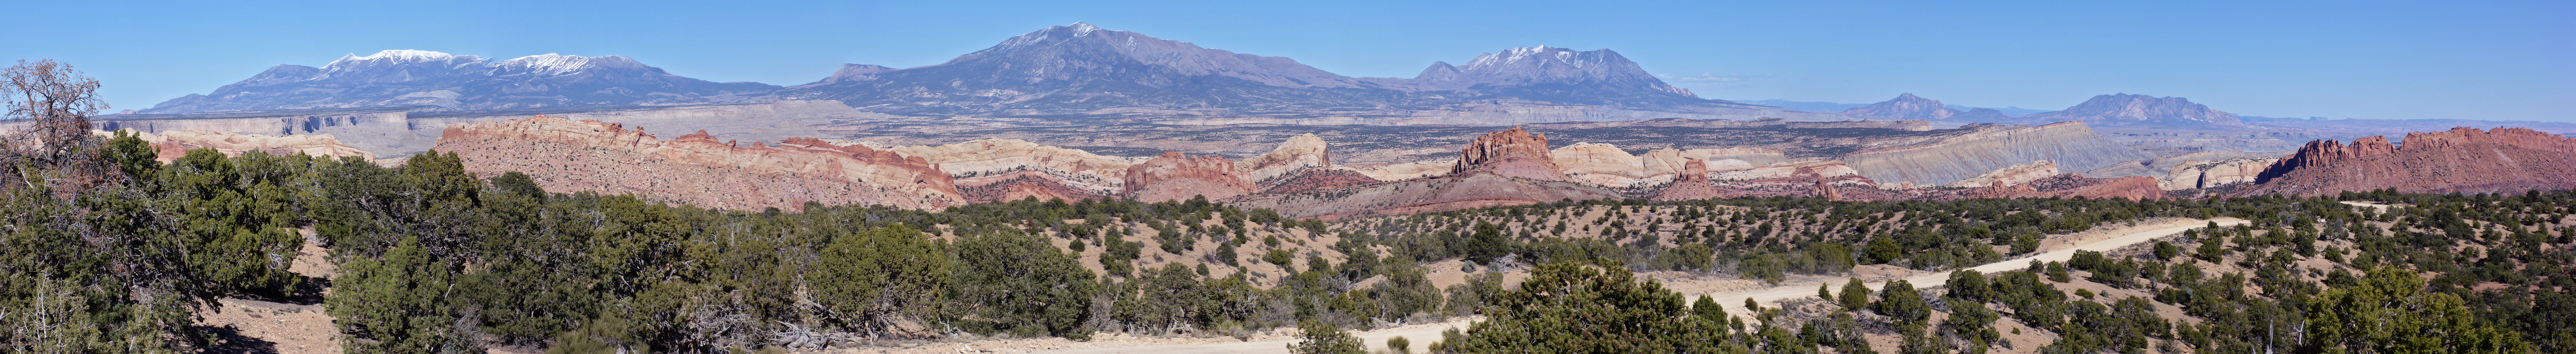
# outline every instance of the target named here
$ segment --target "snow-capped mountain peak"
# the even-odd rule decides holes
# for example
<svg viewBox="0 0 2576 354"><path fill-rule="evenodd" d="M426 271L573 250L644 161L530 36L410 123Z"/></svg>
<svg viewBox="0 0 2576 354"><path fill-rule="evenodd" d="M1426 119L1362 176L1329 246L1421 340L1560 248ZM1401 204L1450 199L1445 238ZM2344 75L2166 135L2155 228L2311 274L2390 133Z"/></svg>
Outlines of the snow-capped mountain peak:
<svg viewBox="0 0 2576 354"><path fill-rule="evenodd" d="M1067 26L1069 29L1078 34L1087 34L1091 32L1099 30L1099 28L1085 22L1077 22Z"/></svg>
<svg viewBox="0 0 2576 354"><path fill-rule="evenodd" d="M526 56L495 63L495 67L509 73L523 73L543 75L560 75L580 72L586 69L602 67L643 67L640 63L629 58L618 56L607 56L589 57L549 53L547 54Z"/></svg>
<svg viewBox="0 0 2576 354"><path fill-rule="evenodd" d="M1480 55L1459 69L1471 71L1483 68L1490 68L1511 65L1545 65L1549 63L1563 63L1579 69L1609 63L1609 58L1616 55L1605 49L1587 52L1563 48L1544 46L1511 48L1500 52Z"/></svg>
<svg viewBox="0 0 2576 354"><path fill-rule="evenodd" d="M343 57L328 64L324 67L337 67L357 63L409 63L443 61L454 61L458 59L467 59L479 62L480 57L472 56L459 56L441 52L403 49L404 50L385 50L366 56L358 56L353 53L347 54Z"/></svg>

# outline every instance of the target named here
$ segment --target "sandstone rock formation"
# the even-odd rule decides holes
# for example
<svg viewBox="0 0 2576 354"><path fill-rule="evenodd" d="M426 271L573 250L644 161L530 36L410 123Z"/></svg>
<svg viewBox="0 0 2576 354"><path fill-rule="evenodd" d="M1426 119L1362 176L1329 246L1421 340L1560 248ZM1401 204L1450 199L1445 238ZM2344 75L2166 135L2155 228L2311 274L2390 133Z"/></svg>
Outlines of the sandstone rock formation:
<svg viewBox="0 0 2576 354"><path fill-rule="evenodd" d="M2524 128L2499 128L2489 131L2466 127L2456 127L2448 131L2440 132L2409 132L2404 141L2406 149L2434 149L2481 144L2494 144L2512 146L2544 151L2576 153L2576 138L2552 134Z"/></svg>
<svg viewBox="0 0 2576 354"><path fill-rule="evenodd" d="M1713 187L1708 175L1708 167L1705 161L1694 159L1686 162L1682 172L1677 175L1674 180L1663 189L1658 191L1651 199L1657 201L1690 200L1719 198L1725 196L1724 192Z"/></svg>
<svg viewBox="0 0 2576 354"><path fill-rule="evenodd" d="M2167 178L2178 168L2187 164L2197 164L2234 159L2265 160L2276 161L2292 153L2292 151L2269 152L2219 151L2205 151L2160 158L2124 162L2080 172L2088 177L2103 178L2111 178L2133 176L2144 176L2161 179Z"/></svg>
<svg viewBox="0 0 2576 354"><path fill-rule="evenodd" d="M1254 181L1267 181L1301 169L1331 167L1330 156L1326 142L1312 133L1293 136L1282 142L1280 146L1265 154L1253 157L1237 163L1237 170L1243 172L1248 179Z"/></svg>
<svg viewBox="0 0 2576 354"><path fill-rule="evenodd" d="M751 210L767 207L797 209L807 202L830 204L880 204L913 209L937 209L966 203L949 176L924 159L858 146L840 146L809 138L790 138L773 147L756 141L749 146L718 140L702 132L664 141L639 129L629 130L618 124L540 116L534 118L452 125L447 127L435 150L458 154L468 171L485 177L511 171L525 172L550 191L588 191L613 194L629 193L712 208Z"/></svg>
<svg viewBox="0 0 2576 354"><path fill-rule="evenodd" d="M1736 171L1752 169L1765 164L1787 161L1780 150L1759 148L1692 149L1656 149L1634 156L1613 145L1587 142L1574 144L1551 150L1551 155L1570 180L1607 188L1622 189L1671 182L1684 168L1684 164L1694 161L1703 165L1704 171Z"/></svg>
<svg viewBox="0 0 2576 354"><path fill-rule="evenodd" d="M1344 167L1362 174L1373 179L1389 181L1431 177L1447 175L1457 164L1455 159L1441 160L1375 165L1345 165Z"/></svg>
<svg viewBox="0 0 2576 354"><path fill-rule="evenodd" d="M976 202L983 202L1034 197L1043 200L1054 198L1074 200L1112 196L1125 192L1122 184L1127 168L1134 164L1127 159L1097 155L1086 151L1041 145L1015 139L982 139L963 143L934 146L903 146L887 149L901 155L923 158L953 177L960 191Z"/></svg>
<svg viewBox="0 0 2576 354"><path fill-rule="evenodd" d="M2168 190L2177 190L2199 188L2207 188L2255 182L2258 176L2267 168L2281 159L2260 159L2232 158L2220 161L2191 161L2175 166L2171 172L2160 181L2161 188Z"/></svg>
<svg viewBox="0 0 2576 354"><path fill-rule="evenodd" d="M1548 141L1544 133L1531 133L1516 127L1481 136L1462 148L1460 158L1451 170L1451 174L1460 174L1471 171L1484 171L1503 176L1549 181L1564 180L1563 173L1548 146Z"/></svg>
<svg viewBox="0 0 2576 354"><path fill-rule="evenodd" d="M1872 200L1898 198L1878 189L1878 183L1839 161L1825 160L1809 160L1778 163L1742 170L1711 173L1712 185L1721 197L1765 197L1780 196L1803 197L1830 197L1839 200Z"/></svg>
<svg viewBox="0 0 2576 354"><path fill-rule="evenodd" d="M1148 161L1130 166L1125 171L1123 196L1146 203L1189 199L1202 195L1211 200L1229 198L1254 192L1254 185L1238 173L1236 164L1219 156L1207 155L1193 158L1179 152L1169 152Z"/></svg>
<svg viewBox="0 0 2576 354"><path fill-rule="evenodd" d="M343 144L339 140L328 134L312 134L279 136L248 134L238 134L197 130L163 132L159 134L139 132L135 133L138 138L152 144L157 151L157 160L166 163L182 157L190 150L202 148L212 148L229 156L238 156L249 151L259 151L272 155L285 155L300 154L327 157L351 156L374 159L373 153ZM97 134L106 135L111 133L100 130Z"/></svg>
<svg viewBox="0 0 2576 354"><path fill-rule="evenodd" d="M2007 167L1946 185L1948 187L1955 187L1966 188L1990 185L1994 183L2002 183L2008 185L2017 185L2060 174L2058 167L2055 163L2044 160Z"/></svg>
<svg viewBox="0 0 2576 354"><path fill-rule="evenodd" d="M2281 194L2306 196L2329 195L2342 192L2387 189L2412 193L2511 193L2529 190L2576 188L2576 139L2515 128L2501 128L2491 131L2457 127L2449 132L2409 133L2402 149L2386 152L2384 139L2363 139L2348 147L2329 141L2314 142L2289 159L2275 163L2261 183L2238 194L2242 195Z"/></svg>
<svg viewBox="0 0 2576 354"><path fill-rule="evenodd" d="M2258 176L2257 182L2262 183L2300 169L2321 167L2369 156L2396 152L2396 148L2383 137L2374 136L2358 139L2348 146L2332 140L2313 140L2290 156L2282 159L2270 166Z"/></svg>
<svg viewBox="0 0 2576 354"><path fill-rule="evenodd" d="M2066 122L2040 126L2013 126L1978 124L1968 126L1969 132L1939 138L1930 142L1864 149L1838 158L1873 180L1898 183L1909 182L1921 185L1942 185L2014 165L2040 160L2052 161L2064 170L2083 171L2128 161L2145 160L2154 156L2103 138L2082 122Z"/></svg>

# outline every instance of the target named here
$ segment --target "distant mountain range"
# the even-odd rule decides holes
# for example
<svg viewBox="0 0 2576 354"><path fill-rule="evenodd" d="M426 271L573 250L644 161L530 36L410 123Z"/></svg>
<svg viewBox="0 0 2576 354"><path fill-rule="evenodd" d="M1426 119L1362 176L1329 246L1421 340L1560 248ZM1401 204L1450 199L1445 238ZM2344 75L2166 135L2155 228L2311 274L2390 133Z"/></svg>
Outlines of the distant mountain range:
<svg viewBox="0 0 2576 354"><path fill-rule="evenodd" d="M2099 95L2065 110L2038 112L2016 116L1993 108L1973 108L1963 111L1938 101L1906 93L1890 100L1867 105L1852 105L1838 113L1846 116L1882 119L1914 119L1966 123L2039 124L2068 121L2080 121L2096 127L2204 130L2250 130L2260 128L2243 121L2236 115L2191 102L2186 98L2125 94Z"/></svg>
<svg viewBox="0 0 2576 354"><path fill-rule="evenodd" d="M1789 110L1832 113L1872 105L1863 104L1805 101L1793 101L1777 99L1765 99L1761 100L1731 100L1736 102L1760 105L1781 107ZM2050 110L2030 109L2015 107L1972 107L1945 103L1944 107L1956 110L1972 112L1978 109L1986 109L1995 110L2000 113L2015 117L2035 113L2046 112Z"/></svg>
<svg viewBox="0 0 2576 354"><path fill-rule="evenodd" d="M1132 113L1206 115L1402 115L1409 111L1458 110L1480 105L1590 106L1654 112L1756 114L1778 108L1703 98L1661 81L1618 53L1606 49L1586 51L1549 47L1516 48L1480 55L1463 65L1435 62L1415 78L1356 78L1331 73L1284 58L1242 54L1079 23L1033 31L941 64L903 69L849 63L836 73L813 83L784 88L758 83L717 83L677 76L624 57L534 56L503 61L425 51L395 50L364 56L351 55L320 68L284 64L206 95L191 95L164 102L141 113L201 113L381 106L430 106L451 110L587 106L731 103L781 99L837 100L867 111L930 115L1111 115Z"/></svg>
<svg viewBox="0 0 2576 354"><path fill-rule="evenodd" d="M659 105L749 102L770 95L778 86L749 82L719 83L674 75L621 56L590 57L550 54L495 61L475 56L412 50L389 50L366 56L347 55L320 68L297 65L280 65L205 95L193 94L165 101L141 113L198 113L387 106L431 106L457 110L472 110L547 107Z"/></svg>
<svg viewBox="0 0 2576 354"><path fill-rule="evenodd" d="M1404 118L1415 120L1385 124L1491 124L1672 118L1835 120L1855 118L2034 125L2073 120L2104 128L2208 130L2301 129L2355 131L2417 131L2507 123L2474 121L2320 121L2240 116L2176 97L2124 94L2101 95L2063 110L1965 107L1909 94L1872 104L1764 100L1734 101L1703 98L1659 79L1615 51L1543 47L1513 48L1477 56L1461 65L1435 61L1413 78L1349 77L1314 68L1288 58L1242 54L1078 23L1030 32L940 64L909 68L851 64L816 82L788 87L749 82L718 83L675 75L626 57L547 54L504 60L417 50L388 50L364 56L350 54L322 66L280 65L212 92L174 98L136 113L178 115L365 108L446 111L631 107L757 103L790 100L833 100L862 111L920 116L1032 116L1339 118ZM2513 122L2551 133L2576 133L2576 124Z"/></svg>

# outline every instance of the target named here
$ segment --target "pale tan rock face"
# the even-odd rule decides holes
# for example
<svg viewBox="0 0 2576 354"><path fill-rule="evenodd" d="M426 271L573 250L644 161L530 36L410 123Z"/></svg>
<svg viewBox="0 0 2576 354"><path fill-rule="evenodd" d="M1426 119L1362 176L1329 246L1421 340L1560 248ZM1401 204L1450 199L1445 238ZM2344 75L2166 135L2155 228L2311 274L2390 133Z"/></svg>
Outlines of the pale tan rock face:
<svg viewBox="0 0 2576 354"><path fill-rule="evenodd" d="M1237 163L1237 171L1244 173L1246 178L1253 181L1267 181L1304 168L1322 168L1331 167L1330 157L1326 142L1312 133L1293 136L1287 139L1278 147L1268 153L1241 161Z"/></svg>
<svg viewBox="0 0 2576 354"><path fill-rule="evenodd" d="M667 140L617 124L539 116L532 118L449 125L435 150L457 153L468 171L486 177L512 171L527 173L546 189L561 192L589 191L612 194L629 193L712 208L752 210L768 207L796 210L809 201L825 204L887 205L912 209L937 209L966 203L949 176L924 159L858 146L841 146L809 138L789 138L775 146L755 142L746 147L729 141L718 141L702 132Z"/></svg>
<svg viewBox="0 0 2576 354"><path fill-rule="evenodd" d="M1865 150L1839 157L1864 175L1880 181L1943 185L2009 166L2037 160L2049 160L2068 170L2083 171L2124 162L2150 159L2154 156L2107 139L2095 133L2091 127L2079 122L2063 122L2042 126L1977 126L1977 132L1944 137L1936 141Z"/></svg>
<svg viewBox="0 0 2576 354"><path fill-rule="evenodd" d="M1810 160L1779 163L1745 169L1712 173L1712 179L1738 181L1829 178L1859 175L1858 171L1840 161L1822 160Z"/></svg>
<svg viewBox="0 0 2576 354"><path fill-rule="evenodd" d="M2281 159L2261 159L2233 158L2220 161L2189 161L2177 166L2166 176L2159 181L2160 188L2167 190L2174 190L2215 187L2236 184L2253 183L2264 170Z"/></svg>
<svg viewBox="0 0 2576 354"><path fill-rule="evenodd" d="M1176 152L1168 152L1146 162L1130 166L1125 172L1124 196L1146 203L1189 199L1202 195L1211 200L1234 197L1252 193L1256 187L1236 171L1236 165L1220 156L1208 155L1192 157Z"/></svg>
<svg viewBox="0 0 2576 354"><path fill-rule="evenodd" d="M1572 180L1608 188L1628 188L1673 182L1685 169L1685 163L1700 162L1706 170L1733 171L1755 168L1756 164L1742 159L1753 159L1776 163L1785 159L1781 151L1774 149L1746 148L1711 149L1662 149L1650 150L1640 155L1632 155L1610 144L1577 143L1561 148L1551 150L1551 154L1567 177Z"/></svg>
<svg viewBox="0 0 2576 354"><path fill-rule="evenodd" d="M137 137L152 144L158 150L156 160L167 163L185 155L187 151L202 148L212 148L229 156L237 156L249 151L259 151L272 155L284 155L299 154L330 157L353 156L372 159L374 154L365 150L345 145L330 134L310 134L281 136L229 133L198 130L164 132L159 134L137 132ZM98 131L101 136L113 133Z"/></svg>
<svg viewBox="0 0 2576 354"><path fill-rule="evenodd" d="M1453 159L1395 164L1377 165L1345 165L1344 168L1356 171L1375 179L1389 181L1441 176L1450 173L1457 162Z"/></svg>
<svg viewBox="0 0 2576 354"><path fill-rule="evenodd" d="M1551 150L1550 155L1557 163L1563 173L1576 175L1583 174L1611 174L1625 176L1632 178L1645 177L1649 174L1642 165L1644 160L1608 144L1586 143L1577 143Z"/></svg>
<svg viewBox="0 0 2576 354"><path fill-rule="evenodd" d="M1007 180L1029 177L1025 172L1034 172L1038 178L1050 178L1063 187L1093 195L1113 195L1121 193L1126 168L1138 161L1094 154L1087 151L1047 146L1016 139L984 139L962 143L936 146L901 146L887 149L903 156L922 157L957 180L961 188L984 185Z"/></svg>
<svg viewBox="0 0 2576 354"><path fill-rule="evenodd" d="M2000 182L2007 185L2017 185L2059 174L2058 166L2051 161L2041 160L2007 167L1946 185L1947 187L1968 188L1988 186L1996 182Z"/></svg>

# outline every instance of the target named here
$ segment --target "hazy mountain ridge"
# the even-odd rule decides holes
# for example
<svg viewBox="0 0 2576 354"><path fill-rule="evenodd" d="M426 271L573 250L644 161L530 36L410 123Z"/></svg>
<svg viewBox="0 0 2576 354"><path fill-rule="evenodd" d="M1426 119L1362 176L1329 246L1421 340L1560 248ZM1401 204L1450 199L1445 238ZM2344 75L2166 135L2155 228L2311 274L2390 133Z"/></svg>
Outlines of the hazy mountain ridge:
<svg viewBox="0 0 2576 354"><path fill-rule="evenodd" d="M612 56L585 57L552 53L497 61L475 56L413 50L388 50L365 56L347 55L320 68L296 65L278 65L243 81L227 85L205 95L192 94L167 101L140 112L176 114L388 106L433 106L449 110L474 110L549 107L739 103L755 101L778 86L749 82L721 83L678 76L626 57Z"/></svg>
<svg viewBox="0 0 2576 354"><path fill-rule="evenodd" d="M1243 54L1079 23L1031 32L942 64L906 69L854 64L824 81L787 88L783 95L793 99L839 99L857 107L891 112L933 114L1073 115L1151 112L1170 114L1215 115L1275 113L1395 114L1401 110L1443 110L1469 104L1595 105L1622 108L1688 112L1718 109L1764 109L1769 107L1702 98L1661 81L1618 53L1608 50L1581 51L1549 47L1518 48L1484 54L1460 67L1437 61L1415 78L1354 78L1323 71L1287 58Z"/></svg>

